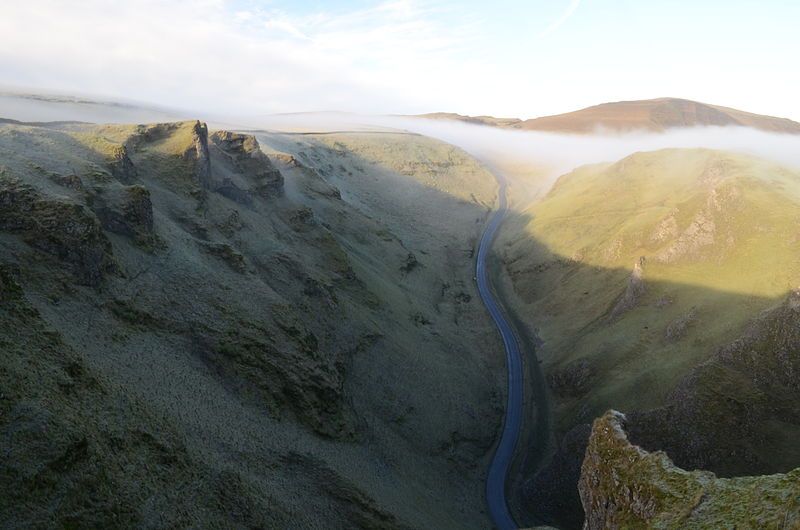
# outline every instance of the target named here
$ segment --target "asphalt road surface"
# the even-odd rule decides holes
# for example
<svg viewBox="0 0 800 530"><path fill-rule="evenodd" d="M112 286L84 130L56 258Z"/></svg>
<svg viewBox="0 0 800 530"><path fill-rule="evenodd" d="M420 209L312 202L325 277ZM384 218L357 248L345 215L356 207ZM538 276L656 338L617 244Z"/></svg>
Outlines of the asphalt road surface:
<svg viewBox="0 0 800 530"><path fill-rule="evenodd" d="M519 341L501 308L490 285L486 260L497 232L507 213L506 182L497 175L499 186L499 206L490 219L480 240L476 265L476 277L479 293L487 309L491 315L502 337L505 348L508 377L507 405L502 433L489 469L486 484L486 497L491 517L498 530L518 529L511 515L506 501L505 482L520 432L523 407L523 368Z"/></svg>

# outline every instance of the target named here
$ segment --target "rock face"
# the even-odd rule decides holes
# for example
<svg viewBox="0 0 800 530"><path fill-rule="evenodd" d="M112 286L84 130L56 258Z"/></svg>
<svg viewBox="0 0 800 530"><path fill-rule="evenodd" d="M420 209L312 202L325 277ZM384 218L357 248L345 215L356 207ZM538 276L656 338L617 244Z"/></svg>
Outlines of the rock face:
<svg viewBox="0 0 800 530"><path fill-rule="evenodd" d="M594 372L591 363L584 359L572 362L561 370L556 370L548 376L548 382L551 388L556 395L563 396L571 396L578 397L584 394L587 390Z"/></svg>
<svg viewBox="0 0 800 530"><path fill-rule="evenodd" d="M194 178L200 187L207 189L211 186L211 164L208 145L208 129L206 124L198 121L192 127L191 145L183 152L183 158L191 163L194 167Z"/></svg>
<svg viewBox="0 0 800 530"><path fill-rule="evenodd" d="M214 183L212 187L214 191L240 204L252 207L254 200L258 198L265 199L280 197L283 193L283 177L262 151L255 136L224 131L218 131L211 135L211 149L214 153L212 169Z"/></svg>
<svg viewBox="0 0 800 530"><path fill-rule="evenodd" d="M139 244L145 246L152 245L158 241L154 228L153 209L149 191L146 187L138 185L119 188L108 188L103 193L92 197L92 208L104 228L110 232L133 238Z"/></svg>
<svg viewBox="0 0 800 530"><path fill-rule="evenodd" d="M610 411L594 422L581 472L579 487L581 500L586 516L584 530L630 528L795 528L800 524L800 469L784 474L726 479L718 478L711 472L686 471L675 466L664 452L649 453L629 442L625 430L626 417L617 411Z"/></svg>
<svg viewBox="0 0 800 530"><path fill-rule="evenodd" d="M84 285L98 286L106 274L114 270L111 245L102 230L98 219L86 208L82 205L66 201L47 198L31 186L12 178L0 176L0 230L20 235L28 245L57 258L70 265L79 282Z"/></svg>
<svg viewBox="0 0 800 530"><path fill-rule="evenodd" d="M162 172L161 178L173 184L177 182L186 182L202 190L210 190L212 186L211 158L209 153L207 124L197 121L166 123L137 126L133 131L122 127L106 130L124 150L114 149L112 166L117 168L115 174L131 175L132 171L122 171L123 168L134 167L137 175L141 172L150 172L156 168ZM117 152L124 152L125 158L117 160ZM131 183L131 179L121 178L122 183Z"/></svg>
<svg viewBox="0 0 800 530"><path fill-rule="evenodd" d="M134 183L138 175L137 169L129 157L126 145L119 145L112 151L112 159L109 165L113 176L125 184L130 184Z"/></svg>
<svg viewBox="0 0 800 530"><path fill-rule="evenodd" d="M646 261L645 257L640 257L635 263L632 271L627 283L625 291L613 307L610 314L610 320L618 319L624 313L634 308L637 304L642 296L645 292L644 269Z"/></svg>
<svg viewBox="0 0 800 530"><path fill-rule="evenodd" d="M694 306L690 311L674 320L665 328L664 339L669 342L674 342L683 338L686 334L689 327L693 325L697 318L697 310Z"/></svg>
<svg viewBox="0 0 800 530"><path fill-rule="evenodd" d="M134 131L107 128L108 136L114 139L103 138L102 143L111 174L122 184L129 185L137 183L140 173L151 173L156 170L161 173L160 178L166 180L174 189L176 183L183 183L186 192L201 200L206 192L215 192L243 205L252 206L254 198L266 199L282 195L283 177L263 152L254 136L226 131L219 131L209 134L207 125L197 121L136 126Z"/></svg>
<svg viewBox="0 0 800 530"><path fill-rule="evenodd" d="M248 134L241 134L228 131L218 131L211 135L211 140L226 156L237 171L255 183L255 193L265 198L281 193L283 188L283 175L275 168L261 149L255 136Z"/></svg>

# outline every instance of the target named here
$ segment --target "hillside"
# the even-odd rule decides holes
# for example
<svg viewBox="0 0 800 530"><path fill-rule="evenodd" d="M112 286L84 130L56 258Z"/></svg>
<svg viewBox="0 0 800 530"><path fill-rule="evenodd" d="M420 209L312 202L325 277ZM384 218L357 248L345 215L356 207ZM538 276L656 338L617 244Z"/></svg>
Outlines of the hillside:
<svg viewBox="0 0 800 530"><path fill-rule="evenodd" d="M518 127L523 121L517 118L497 118L490 116L471 116L454 113L440 112L417 115L413 117L437 120L445 120L458 121L471 124L480 125L488 125L502 127Z"/></svg>
<svg viewBox="0 0 800 530"><path fill-rule="evenodd" d="M473 245L496 194L493 186L474 186L474 195L458 200L431 186L454 187L467 178L492 183L491 176L460 150L420 137L409 152L404 137L382 137L384 156L367 161L341 144L334 149L307 137L211 131L199 121L146 125L0 124L0 340L5 359L0 369L0 449L8 456L0 464L0 519L30 526L165 527L314 527L324 520L327 528L480 528L488 525L483 506L483 474L501 417L502 349L478 300L471 279ZM445 210L463 223L437 227L432 215ZM406 193L378 200L373 190L390 184ZM395 222L407 211L419 216L419 224ZM383 214L390 203L397 218Z"/></svg>
<svg viewBox="0 0 800 530"><path fill-rule="evenodd" d="M626 132L633 131L647 131L660 132L673 128L707 126L742 126L777 133L800 134L800 123L786 119L750 113L730 108L675 98L659 98L650 100L626 101L606 103L567 113L524 120L495 118L486 116L472 117L449 113L437 113L420 116L425 118L453 120L480 125L488 125L506 128L559 133L590 133L598 131Z"/></svg>
<svg viewBox="0 0 800 530"><path fill-rule="evenodd" d="M606 129L620 132L638 130L661 131L672 128L704 126L743 126L771 132L800 134L800 123L786 119L754 114L734 109L675 98L660 98L651 100L614 102L599 105L564 114L542 117L524 121L514 127L529 130L575 133L588 133L598 129Z"/></svg>
<svg viewBox="0 0 800 530"><path fill-rule="evenodd" d="M582 167L560 178L546 197L507 223L501 243L507 278L505 287L516 312L543 344L536 352L546 373L554 405L554 419L559 449L549 467L530 479L523 496L568 528L580 522L576 485L591 420L611 408L631 411L630 431L648 449L665 449L679 466L712 470L724 476L781 472L799 466L800 457L793 445L800 423L796 373L794 302L789 293L800 283L800 268L797 263L800 198L800 173L756 158L721 151L673 149L632 155L615 163Z"/></svg>

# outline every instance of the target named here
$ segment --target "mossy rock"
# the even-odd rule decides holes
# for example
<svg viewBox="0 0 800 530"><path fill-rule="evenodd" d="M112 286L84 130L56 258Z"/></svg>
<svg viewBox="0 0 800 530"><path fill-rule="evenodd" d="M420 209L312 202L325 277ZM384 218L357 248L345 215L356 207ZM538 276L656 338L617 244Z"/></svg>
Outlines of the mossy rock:
<svg viewBox="0 0 800 530"><path fill-rule="evenodd" d="M69 264L80 283L92 286L98 286L106 274L117 269L112 254L112 247L102 230L97 217L82 205L64 200L47 198L34 188L15 179L0 176L0 230L20 235L30 246L55 257Z"/></svg>
<svg viewBox="0 0 800 530"><path fill-rule="evenodd" d="M724 479L705 471L686 471L675 466L664 452L650 453L630 443L625 432L625 415L615 411L609 411L594 423L581 473L579 489L586 517L585 529L626 528L701 529L732 528L797 528L800 524L800 468L785 474Z"/></svg>

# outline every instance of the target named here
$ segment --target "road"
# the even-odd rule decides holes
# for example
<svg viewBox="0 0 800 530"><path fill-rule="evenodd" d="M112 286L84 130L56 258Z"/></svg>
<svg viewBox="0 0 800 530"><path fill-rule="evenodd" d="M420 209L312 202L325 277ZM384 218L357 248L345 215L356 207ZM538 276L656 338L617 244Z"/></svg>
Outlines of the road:
<svg viewBox="0 0 800 530"><path fill-rule="evenodd" d="M491 288L486 261L497 232L507 213L506 181L500 175L496 175L499 186L499 204L489 221L480 240L476 264L476 278L479 292L484 304L491 315L502 337L504 343L508 376L507 406L502 433L494 456L489 468L486 485L486 498L492 520L499 530L506 530L518 528L510 513L506 499L505 482L520 432L523 408L523 366L519 341L504 313Z"/></svg>

